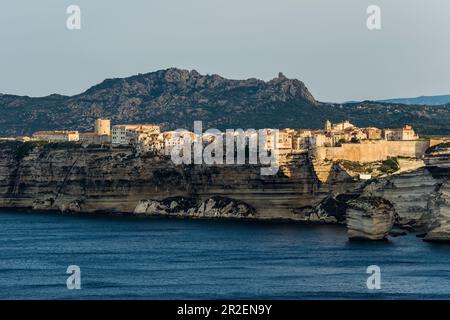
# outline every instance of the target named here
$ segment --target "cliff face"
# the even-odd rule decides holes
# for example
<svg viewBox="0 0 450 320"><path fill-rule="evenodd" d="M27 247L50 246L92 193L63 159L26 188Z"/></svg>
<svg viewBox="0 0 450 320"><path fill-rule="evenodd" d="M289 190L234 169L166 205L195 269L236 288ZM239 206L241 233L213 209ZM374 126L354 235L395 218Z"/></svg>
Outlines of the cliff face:
<svg viewBox="0 0 450 320"><path fill-rule="evenodd" d="M396 223L403 225L409 225L417 227L423 227L428 224L432 214L429 208L428 203L430 196L436 189L442 180L434 177L428 168L423 167L417 170L376 180L367 185L362 195L374 197L380 197L389 201L394 205L396 216Z"/></svg>
<svg viewBox="0 0 450 320"><path fill-rule="evenodd" d="M156 200L141 200L134 210L134 214L139 215L164 215L169 216L203 218L203 217L216 218L253 218L256 212L254 208L243 202L223 197L215 196L202 201L199 201L195 199L182 197L171 197L160 201Z"/></svg>
<svg viewBox="0 0 450 320"><path fill-rule="evenodd" d="M430 203L430 207L433 213L433 216L430 223L428 227L428 232L424 240L429 241L441 241L450 242L450 181L447 181L440 186L440 188L431 196Z"/></svg>
<svg viewBox="0 0 450 320"><path fill-rule="evenodd" d="M395 175L373 180L365 186L360 197L377 198L381 198L389 202L394 208L395 221L397 225L413 227L428 232L424 240L431 241L450 241L449 185L450 175L450 144L445 143L431 147L428 149L424 158L425 167Z"/></svg>
<svg viewBox="0 0 450 320"><path fill-rule="evenodd" d="M79 207L79 211L93 212L97 211L120 212L131 212L134 208L134 203L140 200L144 194L149 194L159 197L174 195L188 195L189 187L185 181L184 172L175 167L167 166L167 161L159 157L137 157L128 149L117 148L113 150L97 148L84 148L79 145L63 146L56 144L50 144L36 147L31 150L21 150L25 144L3 143L0 153L0 191L1 195L0 206L7 207L65 210L70 207L74 209Z"/></svg>
<svg viewBox="0 0 450 320"><path fill-rule="evenodd" d="M362 199L383 199L392 205L396 224L413 226L430 232L430 239L433 229L440 238L448 229L447 209L448 182L450 175L449 161L450 147L442 145L431 148L424 159L427 166L415 170L368 181L360 181L348 174L342 166L334 165L328 168L326 178L306 153L288 157L275 176L261 176L259 165L223 165L211 166L189 165L175 166L168 157L152 154L138 154L131 148L115 148L95 146L85 148L78 144L44 144L12 142L1 142L0 147L0 207L46 210L56 210L64 212L92 212L187 216L192 217L223 217L265 219L288 219L332 223L344 223L351 210L368 214L377 210L355 205ZM370 228L362 231L370 234Z"/></svg>
<svg viewBox="0 0 450 320"><path fill-rule="evenodd" d="M183 208L185 202L173 204L168 198L179 197L191 200L192 215L207 216L210 211L212 216L223 215L239 215L238 207L242 204L248 206L248 210L242 207L244 213L249 211L248 217L261 219L280 218L313 221L336 222L342 218L330 216L327 212L315 210L330 193L341 194L352 190L360 183L350 178L344 179L337 173L331 176L326 184L320 183L313 170L306 154L298 156L280 169L276 176L260 176L260 167L251 165L239 166L228 165L218 166L199 166L195 165L175 166L169 158L151 154L139 155L130 148L111 148L91 147L86 148L76 144L47 144L31 148L28 144L3 142L0 149L0 207L9 207L33 209L92 212L131 213L135 212L155 214L154 208L159 208L162 214L173 206ZM235 202L228 211L201 210L201 206L214 209L215 205L207 201L217 196L222 197L221 206L227 206L231 200ZM189 210L177 210L185 213Z"/></svg>
<svg viewBox="0 0 450 320"><path fill-rule="evenodd" d="M382 240L386 239L393 225L394 219L394 210L392 204L388 201L382 198L376 197L360 197L349 202L347 212L347 217L348 238L355 240Z"/></svg>

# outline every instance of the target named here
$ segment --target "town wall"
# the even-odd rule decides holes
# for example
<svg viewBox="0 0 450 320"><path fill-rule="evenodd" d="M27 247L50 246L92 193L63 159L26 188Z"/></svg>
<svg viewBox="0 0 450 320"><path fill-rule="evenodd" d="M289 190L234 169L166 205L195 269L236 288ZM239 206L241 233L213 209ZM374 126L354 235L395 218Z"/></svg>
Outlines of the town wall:
<svg viewBox="0 0 450 320"><path fill-rule="evenodd" d="M387 145L387 156L392 157L401 156L406 157L410 157L421 158L424 156L425 152L430 146L430 140L413 140L411 141L385 141Z"/></svg>
<svg viewBox="0 0 450 320"><path fill-rule="evenodd" d="M376 140L371 141L369 140L358 143L345 143L338 147L316 147L314 150L314 155L317 159L324 160L343 160L359 162L370 162L386 160L389 157L395 157L399 156L421 158L430 145L430 140L398 141Z"/></svg>

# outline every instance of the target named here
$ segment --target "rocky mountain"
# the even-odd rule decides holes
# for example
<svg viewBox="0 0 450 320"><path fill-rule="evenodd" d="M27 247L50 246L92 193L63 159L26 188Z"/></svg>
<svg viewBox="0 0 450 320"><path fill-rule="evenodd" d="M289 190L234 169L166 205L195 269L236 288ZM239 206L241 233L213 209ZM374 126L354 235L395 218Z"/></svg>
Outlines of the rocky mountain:
<svg viewBox="0 0 450 320"><path fill-rule="evenodd" d="M316 101L303 82L295 79L288 79L281 73L275 78L269 81L255 79L239 80L226 79L218 75L202 75L194 70L190 71L172 68L144 74L140 74L126 78L108 79L80 94L73 96L52 95L38 98L0 94L0 136L30 135L34 131L41 130L76 129L82 131L92 131L94 120L98 117L110 117L113 123L160 123L164 129L174 129L179 128L192 129L194 120L202 120L205 128L261 128L265 127L318 128L323 127L325 120L338 121L347 119L360 126L399 127L407 123L416 127L420 134L450 134L450 105L434 106L409 105L373 102L338 104L323 103Z"/></svg>

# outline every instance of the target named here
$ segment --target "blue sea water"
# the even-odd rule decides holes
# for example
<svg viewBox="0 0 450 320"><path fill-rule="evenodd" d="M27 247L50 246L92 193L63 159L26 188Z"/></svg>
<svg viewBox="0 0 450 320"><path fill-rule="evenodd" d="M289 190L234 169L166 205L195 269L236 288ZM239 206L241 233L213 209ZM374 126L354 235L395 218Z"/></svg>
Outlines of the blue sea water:
<svg viewBox="0 0 450 320"><path fill-rule="evenodd" d="M356 243L347 241L345 228L341 226L307 225L297 223L174 219L11 212L3 211L0 215L0 299L406 299L450 299L450 245L425 243L413 234L394 238L390 242ZM69 290L66 286L66 270L69 265L78 265L81 270L81 290ZM369 265L378 265L381 269L381 290L369 290L366 285L367 275L366 270Z"/></svg>

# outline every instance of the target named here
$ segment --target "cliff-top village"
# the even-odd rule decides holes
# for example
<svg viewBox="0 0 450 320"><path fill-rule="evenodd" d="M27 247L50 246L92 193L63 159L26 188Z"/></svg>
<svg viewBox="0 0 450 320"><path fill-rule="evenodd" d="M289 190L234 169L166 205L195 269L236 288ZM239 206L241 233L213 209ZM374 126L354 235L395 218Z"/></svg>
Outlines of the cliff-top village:
<svg viewBox="0 0 450 320"><path fill-rule="evenodd" d="M397 156L421 158L429 147L441 143L443 139L419 139L412 126L406 125L401 128L379 128L373 127L359 128L346 120L338 123L327 121L323 129L319 130L309 129L295 129L285 128L279 130L277 148L280 155L292 154L308 152L320 160L344 160L362 162L382 161L388 158ZM168 155L174 147L184 143L183 137L177 131L168 131L162 132L158 124L121 124L111 125L111 121L107 119L96 119L94 132L79 132L74 130L56 131L37 131L30 137L17 137L16 140L25 141L70 142L92 145L133 146L142 151L156 151ZM265 145L266 150L274 149L274 145L270 138L272 129L263 129L267 134ZM211 142L214 138L210 136L203 134L204 143ZM193 133L189 133L193 139L196 135Z"/></svg>

